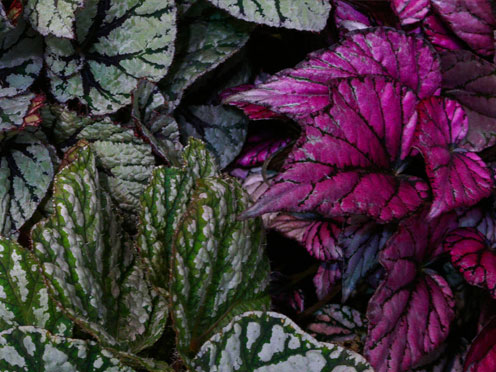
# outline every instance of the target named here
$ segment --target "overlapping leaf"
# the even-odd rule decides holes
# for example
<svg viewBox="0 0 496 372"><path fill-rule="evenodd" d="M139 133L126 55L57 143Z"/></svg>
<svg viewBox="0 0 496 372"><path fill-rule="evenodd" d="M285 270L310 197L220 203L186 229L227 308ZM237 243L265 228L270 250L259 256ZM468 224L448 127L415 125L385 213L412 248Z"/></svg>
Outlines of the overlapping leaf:
<svg viewBox="0 0 496 372"><path fill-rule="evenodd" d="M304 0L296 2L289 0L264 0L260 1L248 0L209 0L210 2L234 16L247 21L259 23L271 26L310 31L321 31L325 26L331 7L329 1L315 0Z"/></svg>
<svg viewBox="0 0 496 372"><path fill-rule="evenodd" d="M370 16L360 11L353 6L353 4L343 0L334 0L333 3L335 7L334 18L337 28L343 33L356 30L370 27L375 26L375 22L371 18Z"/></svg>
<svg viewBox="0 0 496 372"><path fill-rule="evenodd" d="M492 370L496 367L496 343L493 341L496 337L496 318L493 318L483 329L474 340L466 356L464 366L464 372L484 372Z"/></svg>
<svg viewBox="0 0 496 372"><path fill-rule="evenodd" d="M85 0L27 0L25 7L25 12L32 26L40 33L45 36L50 35L72 39L75 39L74 23L76 15L76 10L84 5Z"/></svg>
<svg viewBox="0 0 496 372"><path fill-rule="evenodd" d="M67 314L79 325L105 345L124 351L136 352L154 343L161 335L167 316L167 308L163 299L150 289L134 256L133 248L120 228L119 219L112 212L110 199L101 189L95 159L88 146L81 145L65 158L69 164L56 175L54 190L54 205L55 213L48 219L36 225L32 233L33 249L41 264L51 292Z"/></svg>
<svg viewBox="0 0 496 372"><path fill-rule="evenodd" d="M380 77L342 79L331 87L330 95L334 105L324 112L312 119L312 123L306 125L304 134L285 162L283 169L269 189L242 217L248 217L274 211L284 211L301 212L314 211L326 217L354 214L362 214L383 222L401 218L417 209L428 196L428 185L419 178L400 174L401 160L409 153L416 118L415 107L417 99L413 92L399 84ZM378 190L370 194L371 189Z"/></svg>
<svg viewBox="0 0 496 372"><path fill-rule="evenodd" d="M445 233L456 225L456 217L448 213L425 224L426 211L402 222L398 230L389 240L386 247L380 254L380 261L387 273L386 279L382 282L369 302L367 313L369 324L366 346L366 353L371 364L377 372L394 372L403 371L416 366L424 356L436 350L446 340L454 314L454 298L446 280L433 270L421 266L427 261L443 251L440 247Z"/></svg>
<svg viewBox="0 0 496 372"><path fill-rule="evenodd" d="M286 147L291 141L291 137L287 136L281 136L269 130L260 133L256 133L247 137L242 150L235 162L238 165L242 167L255 167L263 165L265 161L280 150Z"/></svg>
<svg viewBox="0 0 496 372"><path fill-rule="evenodd" d="M72 323L69 319L65 318L49 296L39 267L28 250L22 247L13 241L1 238L0 243L0 265L1 269L0 282L0 329L5 330L15 326L36 326L47 330L53 333L69 337L72 333Z"/></svg>
<svg viewBox="0 0 496 372"><path fill-rule="evenodd" d="M264 254L262 225L259 219L240 221L235 218L248 205L248 197L239 184L233 180L216 178L199 180L188 209L177 228L172 258L171 291L172 314L177 335L177 347L183 357L188 361L213 332L227 323L232 317L249 310L267 310L270 302L266 292L270 272L269 263Z"/></svg>
<svg viewBox="0 0 496 372"><path fill-rule="evenodd" d="M197 372L228 372L241 370L266 372L273 371L298 372L333 372L343 371L372 372L372 368L363 357L354 352L332 344L320 343L300 329L295 323L288 318L278 313L248 312L236 318L219 333L213 336L202 348L196 357L194 363Z"/></svg>
<svg viewBox="0 0 496 372"><path fill-rule="evenodd" d="M450 31L443 23L436 14L429 14L424 20L422 24L422 28L426 37L438 51L454 50L463 49L460 40L455 37Z"/></svg>
<svg viewBox="0 0 496 372"><path fill-rule="evenodd" d="M134 372L131 368L125 366L109 352L100 348L95 342L71 339L53 335L44 329L28 326L11 328L0 333L0 369L4 371L18 372L27 371L54 372L58 371L91 372Z"/></svg>
<svg viewBox="0 0 496 372"><path fill-rule="evenodd" d="M458 207L475 205L482 199L489 196L492 191L493 184L491 172L482 160L477 154L460 148L462 142L467 132L467 120L464 110L458 102L444 98L434 97L424 100L418 105L419 123L416 133L415 146L419 148L426 162L426 171L430 181L433 195L433 201L430 212L428 217L434 217Z"/></svg>
<svg viewBox="0 0 496 372"><path fill-rule="evenodd" d="M242 102L266 106L272 111L298 119L319 111L331 103L329 96L329 84L334 79L346 77L374 75L383 75L398 81L410 88L421 98L430 96L436 93L440 87L441 79L439 58L431 46L419 37L409 36L400 31L387 28L369 28L348 33L342 42L333 47L312 53L301 63L294 68L281 71L266 82L252 89L231 96L224 101L229 102Z"/></svg>
<svg viewBox="0 0 496 372"><path fill-rule="evenodd" d="M323 300L333 292L338 284L342 277L342 265L340 261L330 261L321 263L313 279L313 281L316 291L317 298L320 300Z"/></svg>
<svg viewBox="0 0 496 372"><path fill-rule="evenodd" d="M39 125L41 121L41 115L40 110L44 104L46 98L42 95L36 95L32 93L27 93L12 97L6 97L0 98L0 141L10 137L28 127L35 127Z"/></svg>
<svg viewBox="0 0 496 372"><path fill-rule="evenodd" d="M33 214L45 195L53 178L54 172L49 147L30 133L22 133L11 139L3 142L0 152L0 234L7 235L19 230L23 225Z"/></svg>
<svg viewBox="0 0 496 372"><path fill-rule="evenodd" d="M49 69L52 92L59 101L64 103L71 99L76 98L88 105L94 114L103 114L113 112L131 102L131 92L135 89L140 78L145 78L156 82L166 74L174 53L175 25L175 7L173 2L169 0L159 2L152 0L125 2L114 0L87 0L84 7L77 12L75 28L76 36L74 40L63 39L50 36L46 38L45 60Z"/></svg>
<svg viewBox="0 0 496 372"><path fill-rule="evenodd" d="M392 0L391 4L394 11L400 19L402 25L407 25L416 23L422 21L426 16L429 12L430 8L430 0Z"/></svg>

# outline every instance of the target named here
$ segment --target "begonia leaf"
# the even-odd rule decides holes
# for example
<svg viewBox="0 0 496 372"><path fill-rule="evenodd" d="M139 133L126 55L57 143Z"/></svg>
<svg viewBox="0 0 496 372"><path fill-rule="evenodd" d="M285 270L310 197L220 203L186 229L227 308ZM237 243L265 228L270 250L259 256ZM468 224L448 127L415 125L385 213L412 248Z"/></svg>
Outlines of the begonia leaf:
<svg viewBox="0 0 496 372"><path fill-rule="evenodd" d="M353 6L353 4L343 0L334 0L333 2L335 11L334 12L334 19L337 27L343 34L347 32L370 27L376 26L374 20L368 15L360 11Z"/></svg>
<svg viewBox="0 0 496 372"><path fill-rule="evenodd" d="M331 8L330 2L321 0L304 0L296 2L289 0L265 0L254 2L250 0L208 0L213 4L226 11L233 16L248 21L276 27L283 27L293 29L309 31L320 31L325 27Z"/></svg>
<svg viewBox="0 0 496 372"><path fill-rule="evenodd" d="M40 110L43 106L45 102L45 97L42 95L36 95L32 93L26 93L13 97L6 97L0 98L0 141L13 135L23 130L27 127L35 127L39 125L42 120Z"/></svg>
<svg viewBox="0 0 496 372"><path fill-rule="evenodd" d="M494 370L496 367L496 344L494 341L496 337L496 318L493 318L474 339L465 359L464 368L464 372L484 372Z"/></svg>
<svg viewBox="0 0 496 372"><path fill-rule="evenodd" d="M461 105L457 102L446 98L433 97L424 100L418 105L419 123L417 127L415 145L421 151L426 163L426 171L430 181L433 195L433 201L430 212L428 217L434 217L458 207L475 205L482 199L491 195L493 183L491 172L479 156L460 147L468 128L467 118Z"/></svg>
<svg viewBox="0 0 496 372"><path fill-rule="evenodd" d="M423 267L426 262L442 252L439 248L446 232L456 224L456 217L447 213L425 224L426 212L424 211L403 221L396 232L389 240L384 250L380 254L380 261L387 273L385 279L378 288L368 304L367 316L369 323L366 345L366 355L376 372L393 372L404 371L416 366L424 356L437 349L444 341L448 335L450 324L454 317L454 298L451 290L445 279L432 269Z"/></svg>
<svg viewBox="0 0 496 372"><path fill-rule="evenodd" d="M265 106L248 103L241 101L239 102L230 100L230 97L255 88L255 84L244 84L246 85L241 85L227 89L220 94L221 98L226 101L229 101L229 104L238 108L242 110L247 115L249 119L254 120L258 120L279 119L284 117L284 116L271 111Z"/></svg>
<svg viewBox="0 0 496 372"><path fill-rule="evenodd" d="M316 291L317 298L321 300L325 299L335 288L340 281L342 277L342 273L341 262L337 261L329 261L321 263L313 279L313 281Z"/></svg>
<svg viewBox="0 0 496 372"><path fill-rule="evenodd" d="M101 344L127 352L137 352L153 344L162 334L168 314L165 300L150 288L138 263L132 246L121 228L119 217L112 212L110 197L102 190L99 180L95 157L87 145L82 143L66 156L67 165L60 170L54 181L54 214L36 225L32 232L33 251L39 261L48 284L50 292L63 309L77 324L96 338Z"/></svg>
<svg viewBox="0 0 496 372"><path fill-rule="evenodd" d="M369 216L381 222L386 222L403 217L419 208L428 196L428 185L419 178L402 174L393 168L409 153L416 121L415 107L417 99L412 91L399 84L380 77L341 79L332 86L330 95L334 105L307 124L303 135L293 149L283 167L283 171L277 176L268 191L252 206L241 217L249 217L275 211L316 212L325 217L359 214ZM378 192L370 193L371 188Z"/></svg>
<svg viewBox="0 0 496 372"><path fill-rule="evenodd" d="M329 84L334 79L355 76L382 75L398 81L410 88L421 98L430 96L436 93L440 87L441 77L439 58L433 49L423 38L408 35L400 31L382 27L354 31L347 34L341 42L330 48L311 53L305 60L292 69L284 70L276 74L266 82L252 89L229 96L224 102L248 103L265 106L275 113L284 114L296 119L306 117L328 106L332 101L329 97Z"/></svg>
<svg viewBox="0 0 496 372"><path fill-rule="evenodd" d="M445 26L436 14L429 14L424 20L422 24L422 28L426 37L438 51L445 51L462 49L462 46L459 40L450 33L450 30L445 27Z"/></svg>
<svg viewBox="0 0 496 372"><path fill-rule="evenodd" d="M392 0L391 4L394 11L400 19L402 25L408 25L416 23L422 21L426 16L429 12L430 8L430 0Z"/></svg>
<svg viewBox="0 0 496 372"><path fill-rule="evenodd" d="M264 131L264 132L248 135L245 141L241 152L235 162L237 166L246 167L255 167L263 165L265 161L280 150L286 147L292 140L290 136L282 136L270 131Z"/></svg>
<svg viewBox="0 0 496 372"><path fill-rule="evenodd" d="M6 8L3 3L0 2L0 33L4 33L9 31L15 28L15 26L13 20L8 16L8 12Z"/></svg>
<svg viewBox="0 0 496 372"><path fill-rule="evenodd" d="M215 334L209 341L205 343L193 362L197 372L232 372L241 370L265 372L275 371L296 372L328 372L335 371L372 372L372 368L363 357L352 351L337 345L319 342L299 328L295 323L284 315L272 312L249 312L237 317L219 333Z"/></svg>
<svg viewBox="0 0 496 372"><path fill-rule="evenodd" d="M116 0L86 0L84 7L77 12L75 27L76 34L74 40L58 38L51 35L45 38L46 44L45 58L52 91L56 99L63 103L75 98L88 105L93 114L102 114L114 112L131 102L131 92L135 89L140 78L144 78L155 82L164 77L172 60L176 30L175 25L175 6L171 0L160 1L152 0L123 2Z"/></svg>

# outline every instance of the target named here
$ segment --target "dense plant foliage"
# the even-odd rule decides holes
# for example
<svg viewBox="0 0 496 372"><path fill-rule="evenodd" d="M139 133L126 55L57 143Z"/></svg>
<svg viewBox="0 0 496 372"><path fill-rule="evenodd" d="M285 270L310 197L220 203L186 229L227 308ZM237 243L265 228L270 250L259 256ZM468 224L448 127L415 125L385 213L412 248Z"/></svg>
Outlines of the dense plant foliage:
<svg viewBox="0 0 496 372"><path fill-rule="evenodd" d="M0 371L95 371L474 372L496 372L496 226L494 165L496 144L496 4L494 0L104 0L0 0Z"/></svg>

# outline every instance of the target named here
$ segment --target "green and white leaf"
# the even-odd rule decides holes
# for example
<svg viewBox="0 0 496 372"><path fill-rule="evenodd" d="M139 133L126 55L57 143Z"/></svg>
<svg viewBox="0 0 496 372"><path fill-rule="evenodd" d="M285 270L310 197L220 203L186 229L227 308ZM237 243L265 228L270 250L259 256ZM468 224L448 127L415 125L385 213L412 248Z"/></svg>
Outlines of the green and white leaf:
<svg viewBox="0 0 496 372"><path fill-rule="evenodd" d="M0 329L4 330L16 326L36 326L47 330L53 333L68 336L72 336L72 322L63 315L49 296L48 291L44 283L40 269L30 252L13 241L5 238L0 238Z"/></svg>
<svg viewBox="0 0 496 372"><path fill-rule="evenodd" d="M176 31L175 23L176 11L173 0L86 0L83 8L78 10L75 24L76 36L74 40L65 39L48 36L46 42L45 60L49 69L48 74L51 81L52 92L59 101L64 103L71 99L76 98L88 105L93 114L104 114L114 112L131 102L131 94L138 84L138 79L145 78L155 82L165 76L174 54L174 43Z"/></svg>
<svg viewBox="0 0 496 372"><path fill-rule="evenodd" d="M12 372L60 372L64 371L71 372L134 372L131 368L125 366L109 352L101 348L94 342L72 339L54 335L43 329L29 326L11 328L0 333L0 370Z"/></svg>
<svg viewBox="0 0 496 372"><path fill-rule="evenodd" d="M84 5L84 0L28 0L25 6L25 12L32 26L41 34L45 36L51 34L57 36L71 39L75 39L74 24L76 16L76 10Z"/></svg>
<svg viewBox="0 0 496 372"><path fill-rule="evenodd" d="M4 97L0 98L0 141L9 138L26 127L32 125L36 125L39 123L30 123L28 119L34 106L37 105L37 100L39 97L32 93L26 93L11 97Z"/></svg>
<svg viewBox="0 0 496 372"><path fill-rule="evenodd" d="M41 125L46 132L50 134L50 138L59 146L63 148L68 146L65 143L75 139L77 135L83 128L96 122L96 120L90 117L84 117L80 116L75 112L68 109L65 105L51 104L43 107L41 111L42 119Z"/></svg>
<svg viewBox="0 0 496 372"><path fill-rule="evenodd" d="M0 159L0 234L7 236L19 230L32 215L46 194L54 174L53 166L48 146L33 135L26 132L1 142Z"/></svg>
<svg viewBox="0 0 496 372"><path fill-rule="evenodd" d="M244 46L249 39L251 27L230 17L223 12L213 9L204 7L203 3L198 3L190 12L198 8L200 13L194 18L184 20L183 29L179 28L176 56L167 76L160 84L169 103L170 111L178 106L186 89L194 83L199 77L212 70L225 61Z"/></svg>
<svg viewBox="0 0 496 372"><path fill-rule="evenodd" d="M26 91L33 83L39 74L42 67L43 61L42 55L43 51L43 43L42 38L33 31L21 17L18 21L17 26L11 31L0 34L0 97L13 97Z"/></svg>
<svg viewBox="0 0 496 372"><path fill-rule="evenodd" d="M142 271L136 262L134 249L122 230L118 216L113 214L109 196L101 190L95 157L87 145L80 147L66 157L73 161L57 174L54 184L54 204L55 214L35 226L32 233L34 252L41 264L53 295L69 316L74 319L78 325L91 334L104 345L127 352L137 352L153 344L161 336L167 317L167 307L162 298L149 288Z"/></svg>
<svg viewBox="0 0 496 372"><path fill-rule="evenodd" d="M249 204L248 197L240 185L234 179L208 178L199 180L188 209L178 227L173 246L170 294L172 307L171 312L177 337L177 349L187 364L211 334L226 324L232 317L249 310L269 310L270 300L266 292L270 270L268 259L265 255L263 246L264 234L260 218L240 221L236 218Z"/></svg>
<svg viewBox="0 0 496 372"><path fill-rule="evenodd" d="M274 372L278 371L291 372L373 372L372 368L362 356L341 346L319 342L300 329L295 323L284 315L272 312L247 312L237 317L228 325L204 344L194 360L195 372L228 372L241 371Z"/></svg>
<svg viewBox="0 0 496 372"><path fill-rule="evenodd" d="M178 119L180 126L181 134L186 137L190 136L201 139L207 144L207 148L215 155L222 169L232 162L240 152L243 146L246 137L248 121L247 117L240 112L231 108L223 106L205 105L200 106L190 106L183 110L179 110Z"/></svg>
<svg viewBox="0 0 496 372"><path fill-rule="evenodd" d="M309 31L320 31L325 27L330 12L331 6L329 0L208 0L213 4L226 11L235 17L248 21L270 26Z"/></svg>
<svg viewBox="0 0 496 372"><path fill-rule="evenodd" d="M144 263L144 267L148 269L148 276L154 286L162 291L167 291L169 286L170 264L174 234L178 227L179 223L189 204L198 179L208 177L213 177L217 175L217 168L214 159L206 149L203 143L195 139L190 139L183 153L183 168L174 167L168 168L159 167L154 170L150 185L146 188L141 201L140 223L138 237L138 246Z"/></svg>
<svg viewBox="0 0 496 372"><path fill-rule="evenodd" d="M132 115L136 126L140 133L149 143L152 147L155 154L172 165L180 166L181 154L183 147L180 141L180 135L178 126L173 116L169 114L169 107L163 95L155 84L142 79L133 95L133 102Z"/></svg>

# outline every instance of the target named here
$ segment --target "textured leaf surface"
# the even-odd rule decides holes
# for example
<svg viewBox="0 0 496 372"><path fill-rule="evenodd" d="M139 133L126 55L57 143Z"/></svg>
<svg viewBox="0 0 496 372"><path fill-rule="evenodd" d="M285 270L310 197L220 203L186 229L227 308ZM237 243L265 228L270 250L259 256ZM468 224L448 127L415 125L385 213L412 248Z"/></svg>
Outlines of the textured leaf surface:
<svg viewBox="0 0 496 372"><path fill-rule="evenodd" d="M8 12L3 3L0 3L0 32L3 33L7 32L15 28L13 20L8 16Z"/></svg>
<svg viewBox="0 0 496 372"><path fill-rule="evenodd" d="M366 14L362 12L357 9L350 3L346 1L340 0L333 1L335 6L334 17L335 22L338 29L343 33L360 29L371 27L375 25L373 20Z"/></svg>
<svg viewBox="0 0 496 372"><path fill-rule="evenodd" d="M441 83L440 63L435 51L421 38L407 35L400 31L387 28L369 28L348 33L342 42L333 47L312 53L302 62L293 69L283 70L267 81L253 89L230 96L225 102L241 102L262 105L277 113L284 114L294 118L306 117L324 108L332 102L329 97L329 83L334 79L346 77L374 75L383 75L398 81L410 88L422 98L435 94Z"/></svg>
<svg viewBox="0 0 496 372"><path fill-rule="evenodd" d="M474 151L480 151L496 143L496 87L496 65L478 57L467 51L456 51L452 52L448 52L442 55L443 82L443 87L448 95L451 96L463 104L469 120L469 128L467 136L465 140L465 147Z"/></svg>
<svg viewBox="0 0 496 372"><path fill-rule="evenodd" d="M400 19L402 25L407 25L416 23L422 21L428 13L430 9L430 0L392 0L391 4L393 9Z"/></svg>
<svg viewBox="0 0 496 372"><path fill-rule="evenodd" d="M331 87L330 95L334 105L307 124L303 135L293 149L283 167L283 171L275 179L268 191L242 217L248 217L274 211L316 212L326 217L354 214L366 215L384 223L402 217L418 208L428 196L428 186L420 178L403 175L393 169L409 152L416 115L414 110L417 99L413 92L398 84L379 77L362 79L356 78L341 80ZM369 189L377 189L372 195Z"/></svg>
<svg viewBox="0 0 496 372"><path fill-rule="evenodd" d="M11 97L22 93L31 86L41 70L43 62L42 56L43 50L43 43L41 38L29 28L26 22L20 19L16 27L11 31L0 34L0 97Z"/></svg>
<svg viewBox="0 0 496 372"><path fill-rule="evenodd" d="M215 329L221 327L234 316L249 310L267 310L270 300L266 293L270 271L268 259L264 256L263 237L263 230L259 219L240 221L235 218L248 205L248 197L237 181L226 179L203 179L198 181L198 186L192 197L192 201L178 227L175 238L172 258L171 291L172 314L178 342L178 349L185 357L192 357L209 337Z"/></svg>
<svg viewBox="0 0 496 372"><path fill-rule="evenodd" d="M321 263L313 279L313 281L316 291L317 298L320 300L324 300L336 287L336 286L340 281L342 277L342 266L341 262L337 261L330 261Z"/></svg>
<svg viewBox="0 0 496 372"><path fill-rule="evenodd" d="M31 134L21 133L12 139L2 143L0 154L0 234L7 235L20 229L27 220L31 217L46 194L54 174L53 166L48 147Z"/></svg>
<svg viewBox="0 0 496 372"><path fill-rule="evenodd" d="M119 0L104 1L87 0L84 7L77 13L75 29L77 34L74 40L63 39L50 36L46 38L45 60L49 69L48 75L50 79L52 92L59 101L64 103L71 99L76 98L89 106L93 114L102 114L114 112L131 102L131 92L135 89L140 78L145 78L156 82L165 75L173 57L175 33L175 6L171 0L160 1L152 0L123 2Z"/></svg>
<svg viewBox="0 0 496 372"><path fill-rule="evenodd" d="M286 147L292 140L290 136L283 136L275 130L273 131L268 130L259 133L249 134L246 139L240 154L234 163L242 167L256 167L261 165L274 154Z"/></svg>
<svg viewBox="0 0 496 372"><path fill-rule="evenodd" d="M208 0L220 8L225 10L235 17L248 21L278 27L283 27L292 29L312 31L321 31L325 26L331 7L329 1L315 0L303 0L296 2L289 0L264 0L260 1L248 0Z"/></svg>
<svg viewBox="0 0 496 372"><path fill-rule="evenodd" d="M258 120L279 119L284 118L284 116L271 111L267 108L263 106L244 102L242 96L240 101L232 100L228 98L232 96L240 97L240 93L253 89L256 86L253 84L245 84L241 85L227 89L220 94L221 98L225 101L228 101L231 106L234 106L240 109L252 120Z"/></svg>
<svg viewBox="0 0 496 372"><path fill-rule="evenodd" d="M459 39L457 39L443 23L436 14L430 14L423 20L422 26L424 33L426 37L438 51L457 50L463 48L461 44Z"/></svg>
<svg viewBox="0 0 496 372"><path fill-rule="evenodd" d="M451 255L453 265L462 273L464 277L470 284L481 287L486 288L492 297L496 299L496 254L491 247L491 240L480 232L472 228L459 228L450 233L446 238L446 248Z"/></svg>
<svg viewBox="0 0 496 372"><path fill-rule="evenodd" d="M426 162L426 171L429 178L434 198L429 215L429 217L434 217L458 207L475 205L482 199L489 196L492 191L493 184L491 172L479 156L460 147L468 128L466 115L462 107L458 102L444 98L433 97L424 100L418 105L419 119L419 124L417 128L415 144L420 150Z"/></svg>
<svg viewBox="0 0 496 372"><path fill-rule="evenodd" d="M170 259L172 252L172 245L175 233L190 201L198 179L216 176L217 172L216 162L206 149L204 144L197 140L190 139L189 144L185 149L183 155L184 168L155 168L150 185L146 188L141 201L140 224L138 238L138 245L144 264L148 271L149 277L154 286L166 291L169 285L169 277Z"/></svg>
<svg viewBox="0 0 496 372"><path fill-rule="evenodd" d="M185 110L181 110L178 119L180 125L181 133L185 136L192 136L203 140L206 144L208 149L216 156L221 168L225 167L234 160L241 150L246 136L248 122L245 116L234 110L228 107L207 105L201 106L190 106Z"/></svg>
<svg viewBox="0 0 496 372"><path fill-rule="evenodd" d="M45 36L51 34L57 36L71 39L75 39L74 24L76 10L84 5L85 0L28 0L24 8L27 16L32 26L40 33Z"/></svg>
<svg viewBox="0 0 496 372"><path fill-rule="evenodd" d="M42 95L37 95L30 93L26 93L13 97L6 97L0 98L0 142L5 138L11 137L14 134L23 130L27 127L35 127L39 125L41 121L41 115L40 110L44 104L46 98Z"/></svg>
<svg viewBox="0 0 496 372"><path fill-rule="evenodd" d="M295 323L288 318L278 313L248 312L236 318L219 333L213 336L202 348L195 359L195 364L197 372L210 372L246 370L261 372L279 371L292 372L336 372L340 371L355 372L372 372L372 368L363 357L354 352L332 344L320 343L300 329Z"/></svg>
<svg viewBox="0 0 496 372"><path fill-rule="evenodd" d="M0 286L2 295L0 301L0 329L5 330L15 326L34 326L42 328L56 334L71 336L72 332L72 322L65 318L49 296L39 267L28 250L22 247L13 241L6 239L0 239Z"/></svg>
<svg viewBox="0 0 496 372"><path fill-rule="evenodd" d="M161 335L167 316L167 308L162 298L149 289L142 272L136 263L133 250L120 228L119 220L111 211L110 199L101 189L95 159L90 149L87 146L75 149L70 155L71 162L56 175L54 190L54 204L55 214L35 226L32 235L34 251L40 262L53 294L64 309L84 329L95 336L102 343L124 351L138 351L154 343Z"/></svg>
<svg viewBox="0 0 496 372"><path fill-rule="evenodd" d="M56 336L41 328L26 326L8 329L0 333L0 369L4 371L19 372L25 371L54 372L62 371L87 372L134 372L131 368L124 366L109 352L100 348L96 343Z"/></svg>
<svg viewBox="0 0 496 372"><path fill-rule="evenodd" d="M484 372L494 370L496 367L496 344L494 341L496 338L496 318L493 318L483 329L475 339L472 344L465 359L464 372Z"/></svg>
<svg viewBox="0 0 496 372"><path fill-rule="evenodd" d="M386 247L380 254L380 261L387 273L386 279L382 282L369 302L367 313L369 324L366 345L366 356L377 372L395 372L407 370L415 366L425 355L439 347L447 337L454 314L454 297L446 281L432 269L423 268L422 264L439 252L438 248L446 231L456 222L452 215L446 214L425 224L425 212L402 222L399 229L389 240Z"/></svg>

